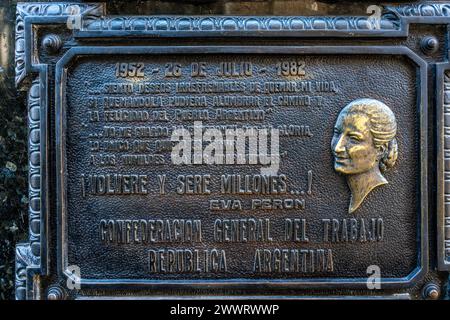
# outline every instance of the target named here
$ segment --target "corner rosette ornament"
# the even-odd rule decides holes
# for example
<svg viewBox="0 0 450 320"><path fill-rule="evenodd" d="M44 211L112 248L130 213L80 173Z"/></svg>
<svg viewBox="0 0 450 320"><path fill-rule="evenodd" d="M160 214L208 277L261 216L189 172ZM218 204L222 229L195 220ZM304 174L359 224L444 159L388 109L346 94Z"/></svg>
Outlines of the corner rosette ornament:
<svg viewBox="0 0 450 320"><path fill-rule="evenodd" d="M396 138L397 126L395 115L387 105L375 99L356 99L343 108L338 117L334 129L334 133L331 143L331 147L334 157L334 167L335 171L346 176L347 181L351 194L349 213L356 211L370 192L375 188L388 183L383 174L386 170L394 166L398 155L398 147Z"/></svg>

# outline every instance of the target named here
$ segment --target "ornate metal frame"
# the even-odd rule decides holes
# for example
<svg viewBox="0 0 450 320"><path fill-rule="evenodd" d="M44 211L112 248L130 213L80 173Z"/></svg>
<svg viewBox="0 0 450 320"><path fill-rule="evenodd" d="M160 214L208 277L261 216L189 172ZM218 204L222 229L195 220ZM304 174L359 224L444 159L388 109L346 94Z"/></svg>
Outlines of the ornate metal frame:
<svg viewBox="0 0 450 320"><path fill-rule="evenodd" d="M408 37L411 24L450 24L450 3L428 3L386 7L380 22L380 29L375 28L375 22L368 17L237 17L199 16L195 17L157 16L106 17L105 5L101 3L25 3L17 5L16 36L16 84L19 88L28 90L29 151L29 227L29 242L18 245L16 251L16 299L40 299L41 291L37 275L45 276L50 273L50 256L48 248L49 217L48 174L48 158L49 130L48 115L51 99L48 84L51 76L56 75L56 88L63 89L62 76L65 64L76 54L101 54L107 49L100 47L83 47L69 49L56 66L40 61L36 26L61 24L66 26L69 19L74 19L76 26L72 31L75 48L78 41L98 40L121 37L146 38L172 38L176 37L195 38L215 37L282 38L359 38L363 39L394 38ZM388 54L405 55L415 62L420 70L421 149L421 191L428 191L427 182L427 94L428 84L427 73L428 63L409 49L395 46L326 47L326 52L321 47L231 47L198 47L161 47L157 48L127 47L115 47L118 54L141 52L151 53L158 52L213 52L220 49L224 52L248 53L253 52L300 52ZM437 158L437 221L438 233L437 246L439 270L450 271L450 190L449 147L447 141L450 136L447 120L450 95L450 63L437 64L436 77L438 151ZM412 285L416 279L426 274L428 269L428 192L422 192L420 216L420 251L418 255L418 267L410 276L400 279L382 279L387 288ZM361 279L339 279L330 282L316 281L305 285L309 287L322 288L332 285L339 287L360 287L366 283ZM82 285L88 286L147 285L158 286L162 283L116 281L102 282L82 281ZM56 130L63 130L62 121L64 116L59 89L56 95ZM235 282L222 285L239 287L253 285L244 281ZM192 281L165 283L166 286L193 285ZM57 156L60 169L64 168L62 153ZM57 141L57 150L64 151L64 141ZM268 287L267 280L254 284L260 288ZM59 210L59 223L63 223L64 213L63 209ZM199 282L197 287L210 287L210 282ZM60 175L59 188L64 185L64 177ZM58 262L60 272L64 273L64 264ZM63 250L60 246L60 256L63 262ZM61 192L60 204L65 194ZM293 282L293 286L304 285ZM281 286L274 282L273 287Z"/></svg>

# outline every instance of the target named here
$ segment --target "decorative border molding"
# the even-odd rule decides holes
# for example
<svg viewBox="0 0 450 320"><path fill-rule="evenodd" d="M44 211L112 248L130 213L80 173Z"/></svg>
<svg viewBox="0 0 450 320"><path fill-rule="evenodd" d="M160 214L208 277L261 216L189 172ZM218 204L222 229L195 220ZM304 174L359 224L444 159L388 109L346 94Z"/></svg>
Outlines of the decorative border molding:
<svg viewBox="0 0 450 320"><path fill-rule="evenodd" d="M30 266L41 268L41 220L42 216L41 205L41 164L40 162L41 154L41 81L39 77L33 81L28 96L28 150L29 172L28 176L29 180L29 243L18 244L16 248L16 278L15 282L16 288L16 300L24 300L27 298L27 286L26 282L28 273L27 268Z"/></svg>
<svg viewBox="0 0 450 320"><path fill-rule="evenodd" d="M133 35L142 35L146 33L159 32L163 33L172 31L181 32L198 32L202 33L213 32L239 32L240 34L250 32L267 32L271 33L284 32L283 35L288 35L288 32L315 31L361 32L365 34L372 31L372 35L381 35L387 31L402 31L406 32L403 27L411 19L421 18L426 19L426 23L435 23L428 18L450 18L450 3L424 3L422 4L409 4L397 7L389 6L384 7L380 22L370 16L336 16L306 17L302 16L280 17L275 16L265 17L229 16L143 16L103 17L83 22L82 27L77 35L81 37L89 37L90 33L94 32L93 36L97 36L99 32L118 32L120 37L120 32L133 32Z"/></svg>
<svg viewBox="0 0 450 320"><path fill-rule="evenodd" d="M98 3L32 3L18 3L16 11L15 44L15 68L16 76L15 81L17 86L26 76L26 52L27 44L25 39L26 25L25 21L29 17L61 17L66 18L72 16L77 16L86 17L86 21L95 17L100 17L104 12L104 4ZM46 23L54 23L52 20Z"/></svg>
<svg viewBox="0 0 450 320"><path fill-rule="evenodd" d="M41 236L40 232L41 214L41 168L40 164L41 148L41 131L40 124L41 103L40 96L41 84L39 79L36 79L29 90L28 103L28 151L29 171L28 175L29 181L29 237L31 253L40 261L41 244L40 243Z"/></svg>
<svg viewBox="0 0 450 320"><path fill-rule="evenodd" d="M348 16L326 17L304 17L300 16L296 17L273 17L215 16L197 16L193 17L185 16L125 16L123 17L103 17L99 19L83 23L82 31L201 31L214 31L218 32L227 31L248 31L252 32L259 31L288 31L311 30L338 30L342 31L361 30L377 30L377 21L367 16ZM399 23L390 19L381 19L380 26L380 30L399 30Z"/></svg>
<svg viewBox="0 0 450 320"><path fill-rule="evenodd" d="M106 8L105 3L22 3L17 5L16 24L16 50L15 54L16 74L16 85L20 84L31 69L31 52L33 45L32 39L25 39L27 20L34 18L45 18L39 20L38 24L56 23L55 19L60 17L59 23L66 23L69 18L80 24L73 28L74 36L81 38L97 37L144 36L168 36L173 37L182 36L186 37L195 36L217 36L221 37L232 36L286 36L290 37L327 36L344 37L342 36L386 37L407 36L409 23L450 23L450 3L428 3L403 5L398 7L385 6L380 22L369 16L314 16L310 17L298 16L285 17L273 16L174 16L126 16L122 17L106 16Z"/></svg>
<svg viewBox="0 0 450 320"><path fill-rule="evenodd" d="M27 243L23 243L16 246L15 272L15 296L16 300L27 300L28 294L29 293L27 280L29 272L28 268L38 265L40 263L36 259L36 257L31 251L30 245Z"/></svg>
<svg viewBox="0 0 450 320"><path fill-rule="evenodd" d="M339 36L351 34L353 36L406 36L408 32L408 26L409 22L420 23L442 23L443 18L447 24L450 16L450 3L424 3L420 4L408 4L396 7L392 6L383 7L383 13L379 21L369 15L365 16L337 16L333 17L327 16L293 16L289 17L269 16L255 16L251 17L243 16L144 16L104 17L83 21L82 28L76 31L76 37L88 37L105 36L109 37L120 36L124 33L128 35L146 36L161 35L178 36L172 32L182 33L186 36L200 36L215 35L219 36L236 35L267 36L271 35L278 36Z"/></svg>
<svg viewBox="0 0 450 320"><path fill-rule="evenodd" d="M450 3L424 3L422 4L409 4L402 6L396 7L388 6L386 7L387 11L393 12L402 17L450 17Z"/></svg>
<svg viewBox="0 0 450 320"><path fill-rule="evenodd" d="M70 16L77 15L87 19L100 17L104 12L104 5L95 3L83 4L62 3L58 4L52 3L25 3L17 5L16 15L15 56L16 85L18 86L31 73L38 75L29 86L27 107L28 117L29 199L29 242L17 244L16 249L15 274L15 294L17 300L24 300L38 298L39 293L35 292L33 274L43 274L47 272L46 222L45 212L46 208L46 194L43 189L46 184L46 166L41 159L45 159L47 134L46 132L48 69L46 65L32 65L31 54L36 50L33 37L34 35L33 24L66 24Z"/></svg>
<svg viewBox="0 0 450 320"><path fill-rule="evenodd" d="M383 15L378 29L376 20L367 16L308 17L301 16L281 17L266 17L200 16L195 17L181 16L136 16L114 17L104 17L84 23L81 31L258 31L262 30L269 31L327 30L339 30L343 31L362 30L372 30L376 31L391 30L399 30L401 25L401 17L450 17L450 4L423 3L425 4L410 4L397 7L387 6Z"/></svg>

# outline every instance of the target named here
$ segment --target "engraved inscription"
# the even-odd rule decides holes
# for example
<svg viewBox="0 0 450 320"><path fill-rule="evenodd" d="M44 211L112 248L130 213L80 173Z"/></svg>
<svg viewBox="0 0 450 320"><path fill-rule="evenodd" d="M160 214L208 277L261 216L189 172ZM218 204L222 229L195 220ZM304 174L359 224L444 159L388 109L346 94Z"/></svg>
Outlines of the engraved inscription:
<svg viewBox="0 0 450 320"><path fill-rule="evenodd" d="M262 279L331 278L343 276L365 277L368 265L380 265L389 276L406 275L416 260L413 249L406 260L392 262L383 250L385 246L414 247L416 236L413 232L400 240L398 235L405 230L391 219L400 212L413 212L416 201L406 204L396 201L390 210L380 209L394 190L406 197L415 192L416 175L401 164L386 172L397 160L397 140L412 139L416 131L414 120L399 128L394 113L401 118L404 105L414 105L416 98L413 88L417 70L405 59L358 56L284 55L251 55L163 55L80 57L67 71L67 153L72 161L67 161L67 205L69 262L80 265L86 277L95 277L99 268L112 277L130 277L138 279ZM383 91L378 86L379 79L360 80L367 68L368 58L373 67L385 71ZM416 162L416 146L399 142L402 154ZM77 251L78 245L92 246L102 257ZM401 87L402 98L391 90L401 78L408 84ZM79 221L86 221L84 228L72 228ZM103 270L102 264L113 266L114 270ZM350 260L354 269L344 269ZM388 274L399 266L402 272Z"/></svg>

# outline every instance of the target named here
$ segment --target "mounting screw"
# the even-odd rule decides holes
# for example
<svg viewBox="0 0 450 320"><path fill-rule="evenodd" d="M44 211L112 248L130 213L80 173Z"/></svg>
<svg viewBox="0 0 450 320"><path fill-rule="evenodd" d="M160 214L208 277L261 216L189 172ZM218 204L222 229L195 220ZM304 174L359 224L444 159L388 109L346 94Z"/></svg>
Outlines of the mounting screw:
<svg viewBox="0 0 450 320"><path fill-rule="evenodd" d="M62 41L60 37L60 36L54 34L51 34L47 35L43 38L42 43L43 47L49 52L54 53L58 52L61 49L62 45Z"/></svg>
<svg viewBox="0 0 450 320"><path fill-rule="evenodd" d="M438 50L439 44L439 42L436 37L432 36L426 36L421 40L420 47L422 51L426 54L430 54L434 53Z"/></svg>
<svg viewBox="0 0 450 320"><path fill-rule="evenodd" d="M64 289L59 286L53 286L48 289L47 296L47 300L63 300L67 297L66 296Z"/></svg>
<svg viewBox="0 0 450 320"><path fill-rule="evenodd" d="M425 299L432 300L436 300L439 298L440 294L440 290L439 286L433 283L432 283L425 285L422 291L422 294Z"/></svg>

